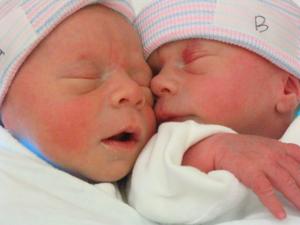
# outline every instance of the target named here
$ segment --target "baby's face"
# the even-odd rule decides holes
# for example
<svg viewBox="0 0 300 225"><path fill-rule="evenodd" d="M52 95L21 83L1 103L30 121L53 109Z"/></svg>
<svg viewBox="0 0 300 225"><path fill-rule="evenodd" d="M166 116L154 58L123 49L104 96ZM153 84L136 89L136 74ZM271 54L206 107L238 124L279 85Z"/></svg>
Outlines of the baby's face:
<svg viewBox="0 0 300 225"><path fill-rule="evenodd" d="M279 77L276 73L278 69L273 65L262 58L248 51L238 47L214 41L196 39L173 42L162 46L151 55L148 61L151 68L156 76L152 79L151 87L154 94L158 97L155 111L160 122L167 121L194 119L203 123L216 123L231 127L239 132L246 133L261 133L264 129L265 122L273 112L275 97L278 91Z"/></svg>
<svg viewBox="0 0 300 225"><path fill-rule="evenodd" d="M2 110L2 116L5 125L12 133L20 138L30 140L49 160L71 172L94 181L112 181L120 179L130 171L141 149L153 133L155 128L155 119L152 107L152 98L149 88L151 77L151 72L144 60L138 36L130 24L121 16L107 8L100 6L90 6L76 13L66 20L53 31L28 58L19 71L10 89Z"/></svg>

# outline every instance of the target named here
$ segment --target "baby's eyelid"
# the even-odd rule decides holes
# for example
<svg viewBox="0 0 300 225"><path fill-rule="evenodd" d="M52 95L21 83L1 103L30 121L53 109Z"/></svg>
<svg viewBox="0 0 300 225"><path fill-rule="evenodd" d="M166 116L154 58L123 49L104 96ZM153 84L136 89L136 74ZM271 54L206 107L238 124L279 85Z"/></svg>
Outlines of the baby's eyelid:
<svg viewBox="0 0 300 225"><path fill-rule="evenodd" d="M214 56L214 54L212 54L206 51L201 51L203 52L195 52L195 53L185 57L183 55L182 61L183 59L184 64L187 65L198 61L199 60L212 56Z"/></svg>
<svg viewBox="0 0 300 225"><path fill-rule="evenodd" d="M189 58L183 58L183 61L185 65L188 65L195 62L200 59L204 57L203 55L196 55L198 56L194 56Z"/></svg>

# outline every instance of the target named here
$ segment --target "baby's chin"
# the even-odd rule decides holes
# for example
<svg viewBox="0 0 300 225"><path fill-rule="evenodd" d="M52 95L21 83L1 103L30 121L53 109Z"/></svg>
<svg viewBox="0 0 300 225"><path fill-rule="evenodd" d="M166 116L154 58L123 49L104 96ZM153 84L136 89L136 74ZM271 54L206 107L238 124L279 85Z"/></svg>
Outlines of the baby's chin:
<svg viewBox="0 0 300 225"><path fill-rule="evenodd" d="M116 182L123 179L124 178L129 174L132 169L133 165L124 163L118 163L118 165L113 165L104 172L104 171L96 173L96 171L92 173L72 173L72 174L80 179L92 184L107 182Z"/></svg>

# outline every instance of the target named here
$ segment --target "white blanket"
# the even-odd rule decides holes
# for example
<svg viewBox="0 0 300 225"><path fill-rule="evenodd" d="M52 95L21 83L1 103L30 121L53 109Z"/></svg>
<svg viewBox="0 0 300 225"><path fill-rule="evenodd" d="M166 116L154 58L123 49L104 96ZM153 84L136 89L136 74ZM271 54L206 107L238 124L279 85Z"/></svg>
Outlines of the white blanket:
<svg viewBox="0 0 300 225"><path fill-rule="evenodd" d="M92 185L55 168L40 159L17 142L7 131L0 127L0 225L144 225L154 224L147 221L143 218L133 209L122 201L118 190L113 184L107 183Z"/></svg>
<svg viewBox="0 0 300 225"><path fill-rule="evenodd" d="M245 187L229 172L220 170L211 172L207 174L191 167L181 166L182 157L185 151L196 142L209 136L212 134L222 132L234 132L226 127L214 125L204 125L198 124L192 121L180 123L171 122L161 125L157 134L153 137L139 157L134 169L129 187L129 202L142 214L146 217L164 224L188 224L257 225L279 224L282 225L300 225L300 213L286 202L286 208L288 212L288 218L283 221L276 220L262 205L258 199L250 190ZM282 141L299 144L300 146L300 117L298 117L286 132Z"/></svg>

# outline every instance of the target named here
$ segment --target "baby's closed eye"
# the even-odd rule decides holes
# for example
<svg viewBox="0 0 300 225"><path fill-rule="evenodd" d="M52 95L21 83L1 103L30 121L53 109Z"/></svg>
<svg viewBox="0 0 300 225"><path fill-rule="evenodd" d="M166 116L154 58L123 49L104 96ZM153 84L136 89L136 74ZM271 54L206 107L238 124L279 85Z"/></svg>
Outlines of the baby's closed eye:
<svg viewBox="0 0 300 225"><path fill-rule="evenodd" d="M74 94L78 95L85 94L94 90L101 85L102 81L101 79L96 77L97 76L88 76L84 77L69 77L61 79L60 82L62 86L63 91L70 94Z"/></svg>
<svg viewBox="0 0 300 225"><path fill-rule="evenodd" d="M218 63L213 61L212 56L202 56L197 58L196 58L192 61L188 63L185 64L183 68L186 72L196 75L202 75L206 73L206 72L210 70L210 67L214 65L215 67L217 64Z"/></svg>

